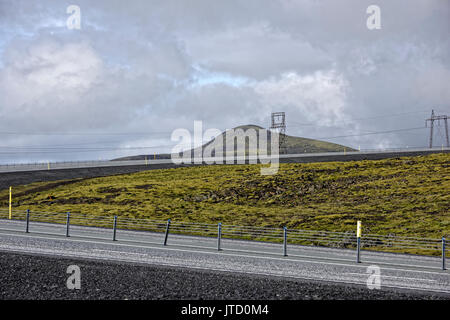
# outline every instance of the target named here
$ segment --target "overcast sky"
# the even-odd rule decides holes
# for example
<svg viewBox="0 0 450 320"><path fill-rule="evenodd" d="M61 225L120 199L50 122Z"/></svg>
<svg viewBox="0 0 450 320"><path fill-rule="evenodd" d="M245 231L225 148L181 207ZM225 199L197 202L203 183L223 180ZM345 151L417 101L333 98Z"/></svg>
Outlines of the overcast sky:
<svg viewBox="0 0 450 320"><path fill-rule="evenodd" d="M177 144L170 141L171 132L177 128L193 129L193 120L202 120L205 128L225 129L245 124L255 124L268 127L272 111L286 111L287 134L341 143L355 148L366 148L427 146L429 132L423 126L433 107L439 113L450 113L450 1L444 0L327 0L247 0L75 1L42 1L0 0L0 162L50 160L105 159L134 154L147 154L171 150L161 146ZM381 29L369 30L366 25L368 5L377 4L381 10ZM66 22L70 15L66 11L70 4L81 8L81 29L68 29ZM435 135L436 146L443 143L443 124ZM409 130L380 134L366 134L397 129Z"/></svg>

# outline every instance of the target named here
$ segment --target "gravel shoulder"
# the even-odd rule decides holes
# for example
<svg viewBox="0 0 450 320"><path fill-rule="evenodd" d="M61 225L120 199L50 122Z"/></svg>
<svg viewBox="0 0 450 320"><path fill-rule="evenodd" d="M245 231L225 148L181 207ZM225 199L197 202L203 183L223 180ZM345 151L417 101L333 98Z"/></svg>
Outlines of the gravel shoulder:
<svg viewBox="0 0 450 320"><path fill-rule="evenodd" d="M183 299L198 300L331 300L339 299L352 300L433 300L450 299L449 296L423 292L419 293L403 290L386 289L370 290L363 286L340 284L306 280L270 277L264 276L170 267L150 265L139 265L126 263L23 254L8 252L0 252L0 300L19 299L103 299L108 300L112 299L179 300ZM67 290L66 281L69 276L66 272L69 265L78 265L81 271L81 290Z"/></svg>

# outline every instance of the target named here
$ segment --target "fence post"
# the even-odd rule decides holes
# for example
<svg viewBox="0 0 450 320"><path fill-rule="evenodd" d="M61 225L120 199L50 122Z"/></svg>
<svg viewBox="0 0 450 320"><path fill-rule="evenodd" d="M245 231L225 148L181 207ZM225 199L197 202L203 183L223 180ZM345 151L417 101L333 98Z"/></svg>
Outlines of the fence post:
<svg viewBox="0 0 450 320"><path fill-rule="evenodd" d="M220 223L218 223L218 239L217 237L218 243L218 251L221 251L221 234L222 224Z"/></svg>
<svg viewBox="0 0 450 320"><path fill-rule="evenodd" d="M284 256L287 256L287 228L285 227L283 227L283 231L284 235L283 233L284 241Z"/></svg>
<svg viewBox="0 0 450 320"><path fill-rule="evenodd" d="M69 237L69 233L70 219L70 212L67 212L66 227L66 237Z"/></svg>
<svg viewBox="0 0 450 320"><path fill-rule="evenodd" d="M442 270L446 270L446 251L445 253L446 247L446 241L444 235L442 238Z"/></svg>
<svg viewBox="0 0 450 320"><path fill-rule="evenodd" d="M113 229L113 241L116 241L116 236L117 220L117 216L114 216Z"/></svg>
<svg viewBox="0 0 450 320"><path fill-rule="evenodd" d="M360 257L361 241L361 221L357 221L357 254L356 261L357 263L361 263Z"/></svg>
<svg viewBox="0 0 450 320"><path fill-rule="evenodd" d="M167 222L165 236L164 242L164 246L168 245L167 244L167 241L170 227L170 223L171 219L168 219Z"/></svg>
<svg viewBox="0 0 450 320"><path fill-rule="evenodd" d="M12 188L10 185L9 192L9 220L13 219L12 218Z"/></svg>
<svg viewBox="0 0 450 320"><path fill-rule="evenodd" d="M26 233L29 233L29 225L30 215L30 211L31 210L27 209L26 218Z"/></svg>

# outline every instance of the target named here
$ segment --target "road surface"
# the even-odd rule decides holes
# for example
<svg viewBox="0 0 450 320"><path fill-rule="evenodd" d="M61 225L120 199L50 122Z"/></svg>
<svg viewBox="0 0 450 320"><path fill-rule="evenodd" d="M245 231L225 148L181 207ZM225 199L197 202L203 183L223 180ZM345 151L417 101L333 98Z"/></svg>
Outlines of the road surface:
<svg viewBox="0 0 450 320"><path fill-rule="evenodd" d="M450 296L450 271L440 270L442 258L363 251L360 264L355 263L355 254L354 250L288 245L288 256L284 258L282 244L277 244L240 240L222 239L221 245L222 251L217 251L217 239L210 238L169 234L167 247L163 245L164 233L157 233L123 230L117 230L117 241L112 241L112 230L92 227L71 226L69 238L65 237L65 225L31 222L30 233L24 233L25 225L23 221L0 220L0 251L16 252L76 258L80 258L188 268L192 269L221 271L277 277L282 277L361 285L366 285L370 275L368 267L375 266L380 268L381 287L386 288L406 289L421 292L433 292Z"/></svg>

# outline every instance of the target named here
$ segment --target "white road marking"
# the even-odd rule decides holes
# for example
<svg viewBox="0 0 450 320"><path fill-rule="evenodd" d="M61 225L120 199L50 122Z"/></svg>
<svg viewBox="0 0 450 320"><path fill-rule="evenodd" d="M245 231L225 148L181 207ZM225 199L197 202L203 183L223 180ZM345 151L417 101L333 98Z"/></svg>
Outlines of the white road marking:
<svg viewBox="0 0 450 320"><path fill-rule="evenodd" d="M414 278L416 277L410 278L412 277L406 277L390 276L381 274L380 276L383 278L395 278L405 280L415 280L433 282L437 282L437 280L432 279ZM361 276L367 278L368 274L364 273L345 273L343 274L350 275L356 275Z"/></svg>

